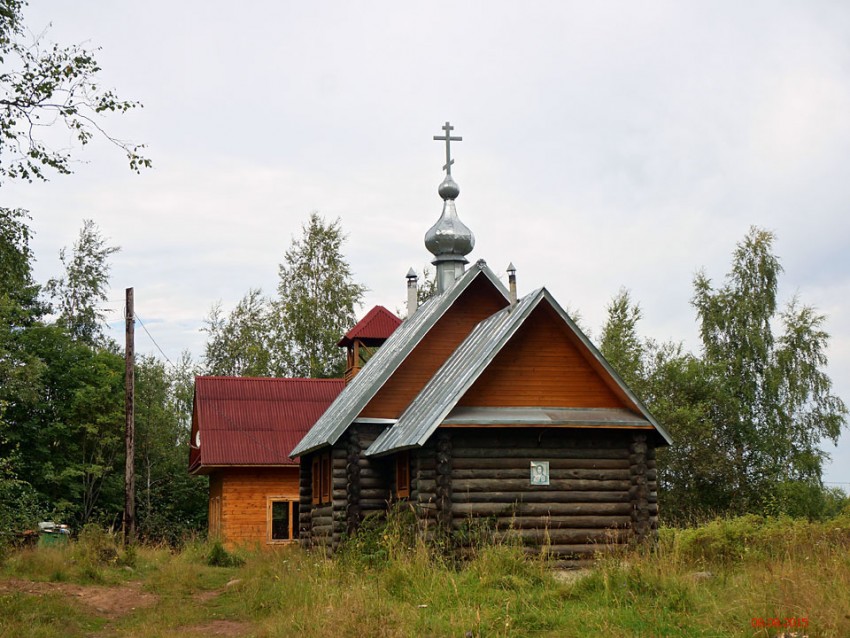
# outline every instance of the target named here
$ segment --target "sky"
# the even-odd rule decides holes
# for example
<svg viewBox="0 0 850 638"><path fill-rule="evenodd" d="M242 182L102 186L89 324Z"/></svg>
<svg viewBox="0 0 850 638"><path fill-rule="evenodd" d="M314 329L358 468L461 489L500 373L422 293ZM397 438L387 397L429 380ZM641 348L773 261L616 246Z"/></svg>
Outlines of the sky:
<svg viewBox="0 0 850 638"><path fill-rule="evenodd" d="M199 360L204 348L203 320L217 301L229 311L251 287L274 293L284 252L312 211L340 222L348 237L344 249L357 281L369 287L361 314L376 304L402 309L408 268L422 269L430 261L422 237L439 216L444 147L431 139L449 119L463 140L452 147L460 217L477 237L471 261L482 258L498 273L515 263L520 295L544 285L597 338L611 297L625 287L642 306L641 334L698 350L692 283L700 268L720 284L736 245L753 225L773 231L781 260L780 301L797 297L827 316L829 371L837 394L850 403L850 82L850 4L839 2L532 2L288 2L167 1L123 2L39 0L24 10L29 30L49 40L100 47L101 83L145 107L98 122L115 137L144 143L155 167L137 175L128 170L122 152L100 139L76 154L73 176L53 176L48 183L5 183L1 203L31 211L37 279L60 275L59 249L72 245L84 219L93 219L119 253L113 256L109 314L114 338L123 342L123 289L134 287L137 314L162 352L174 361L185 350ZM850 439L845 432L825 473L825 480L850 489ZM137 352L161 355L148 335L137 329ZM70 145L70 135L57 129L49 132L58 148Z"/></svg>

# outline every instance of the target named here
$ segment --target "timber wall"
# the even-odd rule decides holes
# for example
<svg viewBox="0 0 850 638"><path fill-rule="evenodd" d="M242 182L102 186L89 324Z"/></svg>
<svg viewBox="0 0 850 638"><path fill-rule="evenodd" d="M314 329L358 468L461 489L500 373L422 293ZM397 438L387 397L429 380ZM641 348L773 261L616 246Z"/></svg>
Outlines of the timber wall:
<svg viewBox="0 0 850 638"><path fill-rule="evenodd" d="M329 555L337 548L345 537L354 533L364 517L374 511L386 511L391 489L391 466L387 460L366 458L363 453L376 438L385 426L356 424L352 426L330 450L332 459L332 503L317 505L312 504L312 455L302 457L300 475L300 510L299 523L301 544L306 548L324 547ZM327 448L319 453L327 453Z"/></svg>
<svg viewBox="0 0 850 638"><path fill-rule="evenodd" d="M456 429L437 431L432 447L426 446L418 456L414 491L423 518L454 530L467 526L475 519L485 519L500 530L518 537L531 552L545 551L560 559L582 560L625 543L652 535L657 528L657 490L654 449L644 433L571 431L540 428L524 429ZM530 484L530 461L548 461L550 465L550 486L539 486Z"/></svg>
<svg viewBox="0 0 850 638"><path fill-rule="evenodd" d="M298 483L298 466L280 468L248 469L243 468L218 470L211 477L211 497L213 493L213 485L221 497L220 514L220 536L228 547L252 545L265 546L268 538L267 517L267 497L281 497L298 501L299 494Z"/></svg>

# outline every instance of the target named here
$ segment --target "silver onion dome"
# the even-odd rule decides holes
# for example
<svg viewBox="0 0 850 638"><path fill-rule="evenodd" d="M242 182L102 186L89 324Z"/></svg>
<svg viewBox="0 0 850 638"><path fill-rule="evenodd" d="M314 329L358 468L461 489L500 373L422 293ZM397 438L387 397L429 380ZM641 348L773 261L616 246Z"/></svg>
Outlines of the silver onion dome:
<svg viewBox="0 0 850 638"><path fill-rule="evenodd" d="M438 191L444 202L442 213L439 219L427 232L425 236L425 247L436 257L435 262L444 259L455 259L469 254L474 249L475 241L473 233L459 218L456 210L455 201L459 194L459 187L450 175L447 175L439 187Z"/></svg>

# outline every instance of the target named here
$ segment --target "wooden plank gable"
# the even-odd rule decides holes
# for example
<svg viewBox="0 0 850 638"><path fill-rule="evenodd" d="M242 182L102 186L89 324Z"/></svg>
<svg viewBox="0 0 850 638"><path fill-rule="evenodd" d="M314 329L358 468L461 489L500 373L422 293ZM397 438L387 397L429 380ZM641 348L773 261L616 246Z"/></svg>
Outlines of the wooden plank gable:
<svg viewBox="0 0 850 638"><path fill-rule="evenodd" d="M484 277L478 277L463 293L436 323L361 412L358 417L369 418L398 418L409 404L446 360L479 322L505 307L508 303L502 294Z"/></svg>
<svg viewBox="0 0 850 638"><path fill-rule="evenodd" d="M458 406L515 407L612 408L623 408L638 411L616 384L548 303L540 303L459 401Z"/></svg>

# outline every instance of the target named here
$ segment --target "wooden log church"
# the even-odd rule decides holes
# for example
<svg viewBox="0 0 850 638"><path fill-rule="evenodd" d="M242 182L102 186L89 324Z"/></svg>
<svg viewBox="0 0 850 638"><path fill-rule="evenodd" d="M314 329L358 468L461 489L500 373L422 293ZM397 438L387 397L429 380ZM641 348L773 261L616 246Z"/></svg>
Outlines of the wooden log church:
<svg viewBox="0 0 850 638"><path fill-rule="evenodd" d="M424 529L453 531L481 517L518 536L531 551L544 551L558 558L580 560L608 547L653 535L658 523L655 448L670 444L670 437L544 287L517 300L515 270L509 265L508 289L482 259L466 268L475 237L458 217L455 203L460 191L452 176L451 141L460 141L447 122L441 139L446 144L446 174L438 190L443 202L442 216L424 237L436 268L437 294L416 308L416 279L408 275L408 317L385 339L372 340L372 357L356 370L350 365L344 388L290 453L300 458L298 532L302 546L333 552L345 536L355 533L366 514L385 511L394 501L407 501ZM349 343L349 363L359 360Z"/></svg>

